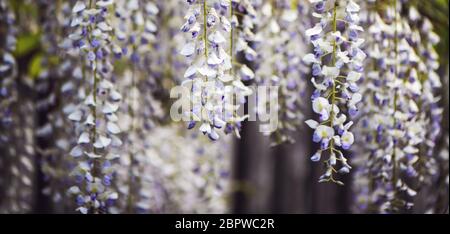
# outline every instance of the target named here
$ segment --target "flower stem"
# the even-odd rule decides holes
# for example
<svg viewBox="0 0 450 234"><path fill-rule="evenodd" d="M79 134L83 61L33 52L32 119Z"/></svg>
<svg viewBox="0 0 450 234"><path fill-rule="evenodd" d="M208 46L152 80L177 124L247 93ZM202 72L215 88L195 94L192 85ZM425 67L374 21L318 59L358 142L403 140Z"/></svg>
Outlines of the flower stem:
<svg viewBox="0 0 450 234"><path fill-rule="evenodd" d="M395 59L395 79L398 79L398 8L398 0L394 0L395 12L395 18L394 22L395 32L394 39ZM397 181L397 165L396 152L397 142L398 141L394 140L393 151L393 158L392 156L393 164L393 169L392 174L393 172L392 180L393 186L395 186ZM392 127L396 128L397 124L397 119L395 116L396 111L397 113L398 92L397 88L396 90L395 88L394 105L394 126Z"/></svg>
<svg viewBox="0 0 450 234"><path fill-rule="evenodd" d="M233 26L231 26L230 35L230 50L229 55L230 53L230 63L233 64L233 56L234 38L234 30ZM230 19L232 20L234 13L234 9L230 1ZM231 72L232 75L234 72L234 66L233 65L230 72Z"/></svg>
<svg viewBox="0 0 450 234"><path fill-rule="evenodd" d="M334 107L336 100L336 85L334 80L332 83L331 97L331 101L330 122L330 127L333 128L334 126L334 117L335 119ZM332 21L333 28L333 32L337 32L337 8L338 2L336 1L334 5L333 12L333 23ZM336 37L333 42L332 63L333 68L336 64L336 60L337 44ZM330 141L330 157L332 153L333 155L334 145L334 141L333 137Z"/></svg>
<svg viewBox="0 0 450 234"><path fill-rule="evenodd" d="M97 102L97 85L98 81L97 72L97 64L96 59L92 62L93 70L92 69L93 77L93 85L92 92L94 103L95 105L91 106L90 109L91 113L93 116L93 120L94 124L91 130L91 141L93 145L97 137L97 130L96 126L97 122L97 110L96 106ZM92 175L94 179L93 183L95 183L97 178L100 176L100 165L98 160L93 158L93 162ZM92 29L91 25L88 28L88 40L90 44L92 41L91 35ZM92 204L91 211L93 214L98 213L98 209L97 208L96 209L94 204ZM93 4L97 0L90 0L89 3L89 7L91 10ZM97 155L97 151L95 147L93 147L93 153ZM98 49L95 49L95 53L96 51Z"/></svg>
<svg viewBox="0 0 450 234"><path fill-rule="evenodd" d="M204 19L203 26L203 32L204 48L205 46L204 51L205 58L207 61L208 57L208 50L207 33L207 0L204 0L203 3L203 21Z"/></svg>

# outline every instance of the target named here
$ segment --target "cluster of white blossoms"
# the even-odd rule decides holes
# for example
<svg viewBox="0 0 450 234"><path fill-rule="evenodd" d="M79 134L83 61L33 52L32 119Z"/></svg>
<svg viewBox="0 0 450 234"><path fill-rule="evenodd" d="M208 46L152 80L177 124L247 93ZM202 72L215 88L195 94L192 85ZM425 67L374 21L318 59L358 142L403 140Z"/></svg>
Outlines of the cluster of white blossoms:
<svg viewBox="0 0 450 234"><path fill-rule="evenodd" d="M107 208L107 203L118 198L118 194L110 187L114 174L112 162L120 156L116 153L123 142L118 135L122 131L117 124L118 120L117 113L122 96L114 87L112 71L113 67L111 61L113 55L122 54L123 51L112 45L112 33L113 29L109 23L110 12L114 6L112 0L101 0L97 1L91 1L87 4L83 1L77 1L72 10L73 15L71 25L75 31L69 37L73 42L74 47L67 53L77 53L85 59L82 63L82 75L84 83L89 85L86 93L78 93L85 100L75 107L68 118L76 123L77 130L80 134L76 145L70 152L71 156L79 159L77 164L72 173L76 178L78 185L70 188L70 192L77 195L78 210L83 213L89 212L94 213L105 212Z"/></svg>
<svg viewBox="0 0 450 234"><path fill-rule="evenodd" d="M185 8L180 7L180 0L166 0L168 1L161 2L157 1L160 12L157 18L157 24L159 28L155 44L155 50L153 53L155 58L150 66L151 74L154 75L156 81L160 83L163 88L159 90L168 90L176 85L180 85L184 80L183 76L188 65L187 65L185 57L180 54L179 47L186 42L185 34L180 32L180 25L184 24Z"/></svg>
<svg viewBox="0 0 450 234"><path fill-rule="evenodd" d="M32 147L33 141L31 134L33 128L32 123L32 116L23 113L29 113L31 105L29 101L25 100L22 106L17 105L18 97L18 65L14 53L16 49L17 39L16 17L12 8L8 1L0 0L0 32L3 34L0 37L0 150L2 155L0 158L0 171L2 171L2 175L0 179L0 184L8 184L12 186L8 187L2 187L2 196L3 204L0 204L0 213L18 213L23 210L28 211L31 209L32 201L30 197L32 193L31 180L31 176L34 170L30 157L34 152ZM19 142L15 139L24 139Z"/></svg>
<svg viewBox="0 0 450 234"><path fill-rule="evenodd" d="M436 161L434 155L436 152L436 142L441 133L441 129L440 124L442 120L443 110L439 105L440 97L437 92L442 88L442 83L437 72L439 68L439 56L434 48L439 43L440 39L438 35L434 32L433 26L427 17L422 17L416 8L411 6L408 13L408 18L409 22L412 26L412 34L409 40L411 45L415 50L421 61L417 64L418 82L421 84L422 90L421 94L417 96L418 114L417 120L422 127L419 133L419 138L423 139L419 148L420 156L420 162L411 166L420 174L418 179L420 183L433 183L430 180L436 172ZM410 83L415 80L409 80Z"/></svg>
<svg viewBox="0 0 450 234"><path fill-rule="evenodd" d="M179 52L191 62L184 75L186 79L183 84L190 92L189 104L190 108L189 113L184 113L191 120L187 126L190 130L200 121L199 130L213 140L219 139L219 129L223 129L225 133L234 133L239 137L241 123L248 116L241 116L238 112L240 106L245 103L245 97L252 93L251 89L245 86L243 81L254 79L254 72L246 65L238 64L233 59L235 50L242 51L250 57L253 52L247 43L246 37L252 34L248 27L251 21L245 16L241 23L235 13L246 14L253 14L252 5L247 1L209 0L188 0L189 8L185 17L186 21L180 30L188 34L189 39Z"/></svg>
<svg viewBox="0 0 450 234"><path fill-rule="evenodd" d="M42 190L42 194L48 197L50 201L56 204L61 204L61 201L67 200L72 201L67 192L67 190L71 184L65 173L70 170L69 165L74 159L70 157L60 157L70 151L71 147L74 143L73 133L73 129L67 127L71 122L63 112L63 108L67 106L58 101L58 94L64 95L67 104L71 105L73 96L74 82L72 75L74 64L74 59L66 58L61 63L57 63L62 49L63 41L68 40L64 31L69 30L71 11L71 7L70 3L63 3L58 6L52 1L48 0L39 0L37 3L39 8L43 10L39 13L42 20L41 28L48 33L42 35L41 42L43 49L39 60L40 72L36 76L34 86L37 96L35 105L37 118L35 133L37 138L36 151L41 156L40 165L40 169L45 177ZM55 209L61 210L63 205L55 205Z"/></svg>
<svg viewBox="0 0 450 234"><path fill-rule="evenodd" d="M190 131L179 125L172 124L167 126L157 126L145 135L141 135L145 147L136 156L140 164L132 169L135 173L141 175L133 180L136 184L133 191L127 191L128 187L120 186L119 191L124 194L132 193L132 197L119 202L109 212L118 213L124 212L131 213L220 213L227 212L227 200L230 190L230 164L227 156L229 152L230 137L221 138L221 144L208 144L209 139L205 139L200 133ZM116 182L120 185L130 183L128 174L130 168L122 166L117 168L118 177ZM122 165L128 165L132 162L127 162ZM125 162L128 157L123 157Z"/></svg>
<svg viewBox="0 0 450 234"><path fill-rule="evenodd" d="M154 126L153 119L161 115L159 103L152 95L153 86L150 82L155 79L147 79L150 69L150 65L152 61L157 56L152 56L156 41L156 34L158 30L156 19L159 11L156 1L150 1L134 0L130 1L124 0L116 0L115 7L115 15L113 23L118 28L114 31L117 49L123 52L116 55L117 63L130 64L122 71L116 73L120 74L120 79L117 79L117 85L123 94L123 101L118 116L121 121L117 124L124 133L123 141L124 143L121 149L122 158L121 156L118 163L115 167L118 179L115 184L122 199L112 206L108 207L110 212L120 209L130 213L136 212L136 205L141 198L143 176L141 172L145 159L145 150L146 148L145 137ZM146 105L146 109L141 107Z"/></svg>
<svg viewBox="0 0 450 234"><path fill-rule="evenodd" d="M356 175L355 187L361 188L357 198L358 205L357 210L367 210L372 209L368 204L373 198L369 196L375 196L382 195L383 192L379 191L369 194L373 192L376 185L375 181L379 179L383 176L387 178L387 174L390 170L389 164L383 160L385 147L387 141L383 136L384 126L389 126L393 124L392 117L387 108L392 99L390 93L394 91L390 86L386 86L388 78L391 79L393 70L388 67L393 65L391 54L393 45L394 31L382 19L380 15L376 10L367 11L365 22L368 28L366 32L367 46L365 49L369 58L366 63L366 73L364 81L361 91L364 95L363 101L364 105L361 111L362 116L359 122L361 128L358 132L358 136L359 148L364 148L364 154L354 160L355 165L363 165L356 170ZM393 20L392 11L386 11L386 18ZM374 178L368 178L368 174L375 175ZM367 6L373 6L374 2L369 2ZM382 145L381 149L377 149Z"/></svg>
<svg viewBox="0 0 450 234"><path fill-rule="evenodd" d="M355 116L358 112L357 104L362 100L362 96L358 91L358 82L362 76L364 60L367 56L360 48L365 41L357 36L364 30L358 25L360 6L351 0L310 0L315 10L312 16L320 20L313 28L307 30L306 34L314 46L314 53L308 54L302 59L307 63L312 64L312 82L315 88L312 98L313 111L320 115L320 122L313 120L306 120L307 125L314 130L313 141L320 144L320 148L310 159L316 162L321 161L322 155L328 153L328 159L323 161L326 165L326 172L320 178L320 182L332 182L344 184L334 178L333 174L337 172L345 174L350 172L351 166L347 163L347 159L344 155L343 150L349 150L354 141L354 136L350 129L353 124L350 118Z"/></svg>
<svg viewBox="0 0 450 234"><path fill-rule="evenodd" d="M21 100L21 104L18 105L19 98L18 77L18 64L14 55L16 50L18 31L16 18L11 3L4 0L0 0L0 105L0 170L3 174L0 177L0 184L10 186L1 186L1 190L2 204L0 204L0 213L19 213L32 210L33 201L32 197L33 191L32 182L35 169L32 159L35 152L33 147L34 139L32 133L33 129L33 115L28 114L34 109L30 99ZM27 85L23 84L22 89L31 88Z"/></svg>
<svg viewBox="0 0 450 234"><path fill-rule="evenodd" d="M367 152L359 158L356 187L359 192L357 210L375 212L400 212L411 208L418 189L425 183L431 184L433 176L437 174L436 160L434 158L434 140L439 134L440 118L442 111L437 104L436 90L442 86L436 73L438 67L436 51L432 47L440 40L433 31L427 19L421 19L417 9L411 6L402 14L403 4L408 2L395 1L391 4L383 7L384 11L369 11L367 15L367 23L369 28L367 36L369 45L366 49L370 57L366 64L367 70L364 85L364 108L360 123L361 151ZM434 129L429 128L434 125Z"/></svg>
<svg viewBox="0 0 450 234"><path fill-rule="evenodd" d="M276 86L280 95L277 102L276 111L279 115L278 120L278 125L276 131L268 133L271 137L274 145L286 142L294 143L295 139L295 134L303 124L305 105L302 100L306 97L307 83L307 79L310 71L309 66L304 63L302 59L309 50L305 30L310 27L311 22L309 17L301 17L308 14L309 8L306 0L285 0L281 1L254 1L255 8L259 10L255 20L256 28L255 48L257 52L258 56L255 62L255 79L260 86ZM266 111L266 107L273 99L269 98L262 108L257 108L256 112Z"/></svg>
<svg viewBox="0 0 450 234"><path fill-rule="evenodd" d="M0 81L0 125L1 129L5 128L12 122L10 109L12 104L16 99L15 87L15 78L17 75L17 68L16 61L12 54L16 47L16 30L14 25L15 23L15 17L9 6L5 0L1 0L0 3L0 29L4 32L6 36L0 39L0 75L2 79ZM0 141L7 141L6 136L2 136L2 133Z"/></svg>
<svg viewBox="0 0 450 234"><path fill-rule="evenodd" d="M127 1L119 0L115 4L115 20L113 24L118 26L114 31L115 33L115 38L118 42L114 49L116 56L119 57L125 56L132 63L139 68L145 68L145 66L150 64L146 60L146 56L151 53L153 43L155 43L155 33L157 32L158 28L156 24L156 18L159 12L159 10L155 2L150 1L134 0Z"/></svg>

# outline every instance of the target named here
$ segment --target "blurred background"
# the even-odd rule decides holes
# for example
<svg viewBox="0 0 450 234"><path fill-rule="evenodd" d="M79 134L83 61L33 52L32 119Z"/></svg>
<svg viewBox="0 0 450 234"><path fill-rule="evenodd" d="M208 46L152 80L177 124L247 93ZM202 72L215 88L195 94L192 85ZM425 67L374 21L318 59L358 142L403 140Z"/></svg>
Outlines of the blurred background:
<svg viewBox="0 0 450 234"><path fill-rule="evenodd" d="M324 168L308 159L318 148L311 140L312 132L308 129L303 129L294 136L296 143L271 147L270 139L260 134L258 122L244 122L241 135L242 139L225 139L226 147L217 141L210 146L200 145L198 149L205 146L207 151L224 161L229 169L229 190L218 208L205 209L192 207L193 209L163 208L151 212L219 212L242 213L352 213L355 198L352 192L352 173L344 178L345 186L316 182ZM42 73L41 64L45 47L43 45L42 36L47 33L39 22L45 18L46 6L37 4L32 1L16 0L11 2L20 29L17 33L17 47L14 53L17 63L17 99L23 104L17 116L20 123L13 129L0 131L11 131L21 137L13 141L19 154L28 155L22 159L8 158L11 153L4 144L0 150L0 155L3 159L0 165L0 208L7 213L51 213L70 212L61 197L56 198L45 192L49 185L42 165L49 145L55 145L55 138L42 138L38 130L48 122L48 113L52 111L52 107L44 108L35 108L42 99L48 98L49 92L55 88L52 83L41 82L38 75ZM444 87L448 87L449 76L448 61L449 50L448 31L449 21L448 0L432 0L428 1L418 1L420 12L431 20L441 40L437 50L440 54L441 64L439 75L444 83ZM449 88L444 88L442 95L442 101L445 108L442 125L443 135L438 143L440 150L448 147L448 134ZM166 136L170 131L182 131L186 139L192 136L169 123L165 124L174 130L157 130L152 139L159 138L159 144L164 144L164 141L183 140ZM445 213L448 206L448 186L440 201L441 211ZM417 205L412 212L417 213L425 212L419 195L417 199ZM174 155L172 161L176 164L182 165L183 156ZM6 32L0 31L0 40L5 37ZM12 165L19 165L15 170L11 172ZM177 183L189 183L188 178ZM161 197L172 197L162 192ZM166 155L163 150L157 154ZM209 201L195 200L200 203ZM180 150L179 155L187 151ZM73 199L68 196L63 199ZM170 143L165 143L171 148ZM56 57L52 59L58 62ZM311 116L310 112L305 114Z"/></svg>

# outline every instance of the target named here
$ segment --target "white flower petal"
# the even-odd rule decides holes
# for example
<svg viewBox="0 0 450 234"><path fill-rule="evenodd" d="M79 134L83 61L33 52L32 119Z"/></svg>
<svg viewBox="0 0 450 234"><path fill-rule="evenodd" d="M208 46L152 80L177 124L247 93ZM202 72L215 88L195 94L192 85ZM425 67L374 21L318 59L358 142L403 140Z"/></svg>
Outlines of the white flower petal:
<svg viewBox="0 0 450 234"><path fill-rule="evenodd" d="M347 4L346 10L348 11L346 12L352 12L350 13L359 12L360 10L360 6L356 3L354 1L350 0Z"/></svg>
<svg viewBox="0 0 450 234"><path fill-rule="evenodd" d="M333 67L323 66L322 70L322 74L326 77L334 79L335 78L339 76L340 71L337 67Z"/></svg>
<svg viewBox="0 0 450 234"><path fill-rule="evenodd" d="M326 98L322 97L317 97L319 98L314 99L313 104L313 110L315 113L320 114L325 110L331 110L331 106L329 102Z"/></svg>
<svg viewBox="0 0 450 234"><path fill-rule="evenodd" d="M110 94L111 99L114 101L120 101L122 99L122 95L118 92L116 90L112 90Z"/></svg>
<svg viewBox="0 0 450 234"><path fill-rule="evenodd" d="M201 75L209 77L215 77L217 75L217 71L216 70L211 68L207 65L206 65L202 66L202 67L198 69L198 71Z"/></svg>
<svg viewBox="0 0 450 234"><path fill-rule="evenodd" d="M303 60L306 64L317 63L320 61L318 60L317 60L314 54L310 53L306 55L303 58Z"/></svg>
<svg viewBox="0 0 450 234"><path fill-rule="evenodd" d="M102 7L106 7L113 4L114 1L112 0L99 0L101 1L97 1L96 4L97 6Z"/></svg>
<svg viewBox="0 0 450 234"><path fill-rule="evenodd" d="M78 110L75 110L75 111L71 113L68 117L70 120L78 122L81 121L82 115L82 111Z"/></svg>
<svg viewBox="0 0 450 234"><path fill-rule="evenodd" d="M72 13L77 13L82 11L87 8L86 7L86 6L84 2L82 1L77 1L72 10Z"/></svg>
<svg viewBox="0 0 450 234"><path fill-rule="evenodd" d="M320 34L322 31L323 30L321 25L319 23L314 26L314 27L309 29L305 31L306 36L310 37L311 36Z"/></svg>
<svg viewBox="0 0 450 234"><path fill-rule="evenodd" d="M93 126L95 125L94 120L94 116L91 114L89 114L84 124L87 125Z"/></svg>
<svg viewBox="0 0 450 234"><path fill-rule="evenodd" d="M119 198L119 196L117 192L115 192L111 193L108 197L110 199L111 199L115 200Z"/></svg>
<svg viewBox="0 0 450 234"><path fill-rule="evenodd" d="M253 79L255 76L254 72L247 66L245 65L243 65L240 70L245 79Z"/></svg>
<svg viewBox="0 0 450 234"><path fill-rule="evenodd" d="M90 141L89 137L89 133L85 132L83 132L80 136L78 140L78 144L89 143Z"/></svg>
<svg viewBox="0 0 450 234"><path fill-rule="evenodd" d="M190 56L194 54L195 52L195 43L189 43L185 45L180 52L181 55L186 56Z"/></svg>
<svg viewBox="0 0 450 234"><path fill-rule="evenodd" d="M87 214L88 213L88 209L85 207L78 207L76 210L83 214Z"/></svg>
<svg viewBox="0 0 450 234"><path fill-rule="evenodd" d="M85 151L84 153L90 158L95 158L93 159L97 158L101 158L103 156L94 153L88 152Z"/></svg>
<svg viewBox="0 0 450 234"><path fill-rule="evenodd" d="M92 94L90 95L86 98L84 103L86 104L84 105L92 106L96 106L95 102L94 101L93 95Z"/></svg>
<svg viewBox="0 0 450 234"><path fill-rule="evenodd" d="M215 31L213 34L209 35L208 40L217 44L220 44L226 42L226 40L224 36L218 31Z"/></svg>
<svg viewBox="0 0 450 234"><path fill-rule="evenodd" d="M119 107L119 105L110 103L108 102L107 101L103 107L102 112L105 114L109 114L113 113L117 111Z"/></svg>
<svg viewBox="0 0 450 234"><path fill-rule="evenodd" d="M318 127L319 123L317 121L313 120L308 120L304 122L310 127L310 128L315 129Z"/></svg>
<svg viewBox="0 0 450 234"><path fill-rule="evenodd" d="M108 122L107 125L107 129L110 133L115 134L117 134L121 132L120 128L116 124L112 122Z"/></svg>
<svg viewBox="0 0 450 234"><path fill-rule="evenodd" d="M101 22L97 24L97 27L101 30L105 32L113 30L112 29L112 27L108 25L108 24L104 22Z"/></svg>
<svg viewBox="0 0 450 234"><path fill-rule="evenodd" d="M83 155L83 148L80 146L79 145L75 146L70 152L70 155L73 157L79 157Z"/></svg>
<svg viewBox="0 0 450 234"><path fill-rule="evenodd" d="M193 65L189 66L184 75L184 78L188 78L194 75L195 75L196 71L197 73L197 69L198 69L196 65Z"/></svg>

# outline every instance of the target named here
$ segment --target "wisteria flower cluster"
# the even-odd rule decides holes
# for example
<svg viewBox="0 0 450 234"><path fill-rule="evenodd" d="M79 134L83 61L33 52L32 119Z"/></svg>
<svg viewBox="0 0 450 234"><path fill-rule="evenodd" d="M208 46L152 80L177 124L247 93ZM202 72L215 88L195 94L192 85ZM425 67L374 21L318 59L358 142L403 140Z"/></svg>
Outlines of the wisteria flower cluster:
<svg viewBox="0 0 450 234"><path fill-rule="evenodd" d="M304 111L307 107L302 100L306 97L307 89L307 78L311 69L301 60L309 51L308 45L304 42L307 38L305 32L311 23L310 18L306 17L302 17L302 15L308 15L309 8L306 1L257 1L256 8L260 10L258 16L254 21L257 29L255 43L258 56L257 59L255 77L258 85L275 86L279 88L280 95L277 110L279 117L277 131L269 133L275 145L285 142L289 142L293 143L295 140L295 132L304 126ZM266 108L260 108L256 111L265 111ZM270 103L264 103L264 105L270 105Z"/></svg>
<svg viewBox="0 0 450 234"><path fill-rule="evenodd" d="M248 45L245 38L235 38L235 36L244 34L252 34L248 28L247 15L243 20L243 26L239 27L240 23L234 12L239 10L247 14L252 14L252 8L248 1L215 1L210 0L196 1L188 0L189 9L185 17L186 21L181 30L188 34L189 40L182 48L180 53L191 61L189 66L184 75L187 80L183 84L191 90L192 94L190 101L192 109L188 114L191 120L187 128L194 128L197 122L201 121L200 130L212 140L219 140L218 129L223 129L225 133L234 133L239 136L241 122L247 117L238 115L237 110L241 104L245 103L245 96L251 95L251 90L244 85L243 81L254 79L254 72L245 65L238 65L238 70L233 59L235 50L243 51L250 57L254 52ZM243 29L243 33L239 33L238 27Z"/></svg>
<svg viewBox="0 0 450 234"><path fill-rule="evenodd" d="M119 56L124 52L112 45L111 33L113 29L108 22L109 12L113 6L113 0L90 2L87 6L84 1L78 1L74 6L72 11L73 15L71 26L75 31L69 36L73 40L74 50L86 59L85 64L82 65L84 69L83 76L84 81L89 85L83 101L67 118L77 123L80 134L76 146L69 152L72 157L80 158L77 166L72 173L77 177L77 182L81 185L70 188L72 193L79 193L77 201L81 213L92 212L96 213L105 211L108 201L116 199L119 195L110 188L111 182L114 176L112 168L112 161L120 156L114 151L123 144L118 135L121 131L117 123L118 121L117 113L122 96L114 87L114 83L111 80L112 71L111 56Z"/></svg>
<svg viewBox="0 0 450 234"><path fill-rule="evenodd" d="M2 173L0 180L0 184L12 184L8 187L1 187L3 204L0 204L0 213L9 212L13 213L32 210L32 201L31 197L32 191L32 175L34 171L32 163L32 158L35 152L33 147L34 141L31 133L33 128L33 117L30 115L25 115L34 109L30 99L24 99L19 107L18 102L18 78L19 69L14 53L17 48L17 37L18 33L16 17L11 5L8 1L0 0L0 32L5 34L1 36L0 43L0 150L3 154L0 158L0 169ZM21 139L20 143L15 139ZM30 88L24 84L25 88Z"/></svg>
<svg viewBox="0 0 450 234"><path fill-rule="evenodd" d="M0 14L1 12L0 24L1 30L5 32L7 36L2 38L0 41L0 74L2 78L0 85L0 113L1 123L2 129L8 125L12 121L11 116L11 112L10 108L15 99L14 89L11 87L15 85L14 77L17 75L17 70L16 61L12 54L16 47L16 30L14 26L15 21L15 17L11 10L6 1L0 1ZM7 140L6 138L1 140Z"/></svg>
<svg viewBox="0 0 450 234"><path fill-rule="evenodd" d="M123 101L118 115L121 121L118 124L119 128L124 131L127 135L124 140L124 144L121 149L122 156L119 162L120 165L127 165L127 169L122 171L120 167L115 167L118 177L124 178L116 183L120 197L124 198L120 204L116 204L109 210L116 212L119 206L128 212L136 212L141 201L142 197L142 181L146 179L141 175L142 168L145 163L145 152L146 148L145 137L154 126L153 119L160 114L159 102L153 97L152 92L156 87L154 83L144 78L147 73L151 73L151 61L156 58L151 51L155 48L157 28L156 23L156 18L160 10L156 4L157 3L141 1L116 1L115 16L115 23L118 27L115 33L118 46L117 49L123 51L116 56L117 63L131 64L121 72L116 72L121 77L117 79L117 85L121 88L120 92L124 94ZM140 108L145 105L149 108Z"/></svg>
<svg viewBox="0 0 450 234"><path fill-rule="evenodd" d="M343 150L349 150L354 142L354 136L350 129L354 122L349 120L356 115L358 111L357 104L362 100L362 96L358 91L358 82L362 76L363 68L363 62L367 55L360 48L365 41L358 36L364 29L358 25L360 6L353 1L333 1L311 0L315 11L312 15L320 20L315 26L307 30L306 34L314 46L314 53L307 54L304 58L305 62L312 64L312 82L315 88L312 98L313 111L320 115L320 122L311 119L305 122L314 130L313 141L320 144L320 149L311 157L311 161L320 161L324 153L328 152L328 159L324 161L326 165L326 172L320 178L321 182L330 181L343 184L332 175L337 172L345 174L350 172L351 166L347 163L347 159L344 155ZM341 167L337 168L339 162ZM343 14L343 18L338 17ZM345 109L339 106L343 105Z"/></svg>
<svg viewBox="0 0 450 234"><path fill-rule="evenodd" d="M366 84L364 91L365 114L361 119L361 133L364 137L363 148L368 153L366 161L358 172L361 178L370 177L371 184L367 186L365 194L366 198L362 198L360 209L379 212L399 212L410 209L413 205L413 200L417 193L417 189L424 183L430 184L437 171L433 140L439 133L439 128L430 130L429 125L438 126L443 109L438 108L437 102L439 98L435 96L436 90L440 88L441 84L436 74L437 57L433 47L439 40L438 36L433 33L427 20L421 20L417 8L411 7L406 13L402 13L403 6L401 1L394 1L393 4L387 5L381 14L376 11L368 13L368 17L370 45L367 49L369 56ZM422 34L423 28L427 28L427 34Z"/></svg>

